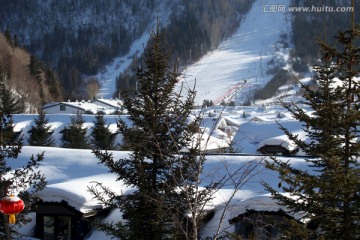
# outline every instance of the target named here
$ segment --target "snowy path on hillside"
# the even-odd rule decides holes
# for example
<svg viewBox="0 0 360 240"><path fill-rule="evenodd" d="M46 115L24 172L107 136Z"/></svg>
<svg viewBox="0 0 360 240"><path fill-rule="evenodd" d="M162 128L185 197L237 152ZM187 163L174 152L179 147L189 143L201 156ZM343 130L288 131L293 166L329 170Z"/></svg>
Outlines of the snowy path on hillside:
<svg viewBox="0 0 360 240"><path fill-rule="evenodd" d="M141 54L149 39L149 33L147 30L140 38L133 43L128 54L122 57L115 58L111 64L107 65L103 71L94 76L99 80L100 88L98 93L98 97L101 97L105 99L111 99L116 90L116 79L119 75L121 73L129 67L134 57L140 57Z"/></svg>
<svg viewBox="0 0 360 240"><path fill-rule="evenodd" d="M159 20L162 24L167 25L169 22L169 18L171 14L169 3L167 1L163 1L154 12L154 17L153 21L149 24L148 28L137 40L133 42L128 53L123 56L117 57L100 72L94 76L100 83L100 88L97 97L101 97L105 99L113 98L113 96L116 91L116 78L128 68L133 61L134 57L139 58L142 54L147 43L150 37L150 32L153 31L156 25L156 21Z"/></svg>
<svg viewBox="0 0 360 240"><path fill-rule="evenodd" d="M194 86L196 78L196 84L197 96L195 100L197 104L202 104L204 99L212 100L215 104L221 102L221 100L237 88L242 88L242 94L246 94L249 90L252 84L258 84L263 85L272 77L266 75L266 70L267 62L273 58L276 53L275 46L282 33L289 33L291 30L290 16L286 11L282 12L262 12L263 9L275 5L277 6L282 5L289 6L291 0L258 0L255 1L246 17L234 35L222 42L218 48L205 56L198 62L189 67L183 71L183 83L191 88Z"/></svg>

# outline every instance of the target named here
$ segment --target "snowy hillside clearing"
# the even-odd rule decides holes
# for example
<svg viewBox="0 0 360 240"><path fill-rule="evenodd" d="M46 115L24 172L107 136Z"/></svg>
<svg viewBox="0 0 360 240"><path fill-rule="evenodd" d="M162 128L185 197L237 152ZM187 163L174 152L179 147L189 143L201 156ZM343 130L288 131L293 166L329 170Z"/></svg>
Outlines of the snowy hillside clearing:
<svg viewBox="0 0 360 240"><path fill-rule="evenodd" d="M201 105L204 100L212 100L215 105L226 99L235 92L238 96L236 101L239 103L247 98L250 91L255 88L263 85L273 77L266 74L267 67L269 61L275 58L283 58L277 61L286 61L287 57L287 49L281 49L278 44L281 34L289 34L291 31L291 26L290 15L285 12L270 13L261 11L264 4L268 5L281 4L286 6L290 4L290 0L269 0L267 1L255 1L245 18L236 32L230 37L222 42L219 47L205 56L199 61L190 66L184 70L182 82L192 88L196 81L196 87L197 93L196 100L196 104Z"/></svg>

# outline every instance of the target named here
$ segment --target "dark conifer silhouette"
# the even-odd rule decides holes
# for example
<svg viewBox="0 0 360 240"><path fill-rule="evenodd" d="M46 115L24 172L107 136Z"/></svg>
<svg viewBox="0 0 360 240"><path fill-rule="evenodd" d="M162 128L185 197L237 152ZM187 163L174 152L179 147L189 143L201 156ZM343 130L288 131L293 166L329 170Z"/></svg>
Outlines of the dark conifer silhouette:
<svg viewBox="0 0 360 240"><path fill-rule="evenodd" d="M199 118L195 117L193 122L188 121L194 107L195 92L190 90L183 96L175 90L179 75L177 65L170 66L171 53L166 51L163 34L158 27L156 32L152 33L149 48L145 50L145 55L137 70L138 91L132 95L128 93L124 95L124 104L133 126L129 126L124 122L119 120L119 131L124 137L126 148L132 151L128 158L115 160L109 152L95 151L96 156L123 182L137 189L133 193L117 196L106 188L89 188L100 200L104 200L104 194L115 200L104 204L120 207L127 221L114 224L100 224L98 227L109 235L122 239L179 239L196 238L200 218L196 218L201 210L199 202L204 201L207 195L197 188L197 178L200 174L203 158L198 158L199 150L197 142L191 147L194 134L198 132ZM187 154L179 154L185 149L190 149ZM190 211L194 220L191 222L188 217ZM190 207L194 207L191 212Z"/></svg>
<svg viewBox="0 0 360 240"><path fill-rule="evenodd" d="M282 128L288 136L292 140L306 153L314 158L305 159L313 171L305 171L297 168L289 163L276 159L269 163L269 167L279 172L281 181L279 185L288 195L283 195L266 183L265 186L279 203L288 207L291 211L304 214L303 218L308 221L306 235L301 238L306 239L359 239L360 233L360 179L359 156L360 144L358 140L360 123L360 88L358 79L360 68L360 48L355 46L360 36L359 28L340 32L336 37L338 43L337 47L330 46L323 41L319 41L322 57L318 65L313 66L316 72L315 78L319 86L317 92L304 85L304 96L308 105L315 111L311 114L307 113L301 108L292 104L283 104L292 113L295 118L304 123L304 130L311 141L306 141L293 134L286 129Z"/></svg>
<svg viewBox="0 0 360 240"><path fill-rule="evenodd" d="M84 121L82 114L79 113L74 116L71 117L71 122L69 126L64 128L62 132L62 147L69 148L81 149L85 149L89 148L89 147L86 134L87 133L87 129L83 127Z"/></svg>
<svg viewBox="0 0 360 240"><path fill-rule="evenodd" d="M27 139L30 146L45 146L50 147L55 145L55 141L52 135L51 129L51 125L48 124L48 119L46 116L45 112L41 111L38 116L34 119L35 125L36 126L32 126L30 131L29 132L29 138Z"/></svg>
<svg viewBox="0 0 360 240"><path fill-rule="evenodd" d="M98 113L96 116L96 120L94 122L94 126L90 135L90 144L92 148L104 150L110 150L115 148L115 140L116 134L112 133L109 129L109 125L106 126L106 120L105 120L103 115Z"/></svg>

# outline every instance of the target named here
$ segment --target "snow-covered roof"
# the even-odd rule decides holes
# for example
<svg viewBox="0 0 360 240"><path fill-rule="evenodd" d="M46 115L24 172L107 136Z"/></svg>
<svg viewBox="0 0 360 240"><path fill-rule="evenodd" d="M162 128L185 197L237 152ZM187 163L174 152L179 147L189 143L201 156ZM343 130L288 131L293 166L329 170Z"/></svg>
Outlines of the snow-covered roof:
<svg viewBox="0 0 360 240"><path fill-rule="evenodd" d="M87 102L83 102L79 101L81 102L57 102L45 104L42 109L45 111L52 108L62 105L76 109L80 111L87 112L96 113L99 108L99 106L95 104Z"/></svg>
<svg viewBox="0 0 360 240"><path fill-rule="evenodd" d="M220 126L225 125L226 125L226 122L224 118L220 117L204 117L201 122L201 127L202 127L206 129L210 132L215 130L219 128Z"/></svg>
<svg viewBox="0 0 360 240"><path fill-rule="evenodd" d="M280 146L289 151L290 152L292 152L298 149L298 146L285 135L281 135L283 136L279 136L271 138L266 139L262 141L258 144L258 149L260 149L266 146Z"/></svg>
<svg viewBox="0 0 360 240"><path fill-rule="evenodd" d="M100 103L109 106L107 107L117 108L121 107L123 104L123 102L121 100L117 99L108 99L98 98L100 99L95 99L91 102L96 104Z"/></svg>
<svg viewBox="0 0 360 240"><path fill-rule="evenodd" d="M67 181L48 185L39 195L42 200L46 202L60 202L64 201L77 210L83 213L86 213L91 210L101 208L103 207L94 197L88 190L88 187L95 186L97 181L109 187L117 194L125 194L132 189L117 181L115 175L104 173L102 174L94 175L85 177L72 179Z"/></svg>
<svg viewBox="0 0 360 240"><path fill-rule="evenodd" d="M122 103L120 100L116 99L96 99L92 101L84 101L86 100L72 102L68 101L69 102L54 102L45 104L42 109L46 111L52 108L62 105L73 108L80 111L95 114L99 112L101 112L105 114L111 114L118 110Z"/></svg>
<svg viewBox="0 0 360 240"><path fill-rule="evenodd" d="M40 194L44 201L60 201L65 200L69 205L82 212L98 207L98 203L87 190L95 181L99 181L119 192L125 193L133 190L119 182L115 182L115 177L109 173L107 168L100 164L90 150L32 147L24 147L19 157L20 161L13 161L15 167L28 160L31 155L45 151L45 159L39 168L46 176L49 184ZM230 227L228 220L235 216L249 209L275 211L280 207L269 198L261 183L262 179L272 186L277 187L278 177L276 173L264 168L261 156L235 156L225 155L223 156L207 156L203 172L204 186L210 182L223 177L229 169L236 169L252 161L260 162L256 169L258 173L236 193L235 197L231 202L231 208L224 210L224 203L230 198L232 190L230 185L220 189L208 207L215 209L215 215L203 229L203 236L213 235L221 217L222 211L226 211L223 229ZM284 141L284 133L279 128L278 122L292 132L301 132L302 124L287 115L280 119L275 119L275 113L279 111L279 106L269 106L265 109L257 107L237 107L228 112L227 116L220 119L225 119L226 124L235 123L240 127L234 138L234 144L242 148L242 153L256 154L258 145L268 142ZM56 133L59 129L68 124L72 115L51 114L47 115ZM23 129L30 125L36 115L21 115L14 115L14 122L19 124L19 128ZM212 135L209 139L209 149L221 146L226 140ZM254 122L249 118L243 118L241 114L243 111L250 112L253 117L258 116L263 118L263 122ZM116 122L119 116L105 116L107 124L110 124L111 128L116 131ZM106 219L121 220L121 212L114 210ZM95 115L83 115L88 127L92 125L95 118ZM113 152L115 159L126 157L129 152L118 152ZM299 158L290 160L301 167L305 166L305 161ZM218 118L207 118L212 126L218 124ZM102 233L95 231L91 236L102 236L106 239ZM131 124L126 116L121 116L123 120ZM203 139L208 138L207 131L204 131ZM290 159L284 157L284 162ZM219 133L213 130L213 134ZM291 144L288 144L289 149Z"/></svg>
<svg viewBox="0 0 360 240"><path fill-rule="evenodd" d="M115 174L109 173L107 168L102 164L98 164L98 160L91 150L68 149L58 148L36 147L28 147L24 146L20 154L18 159L10 159L8 162L11 167L16 168L26 164L30 157L39 153L44 152L45 158L41 164L39 169L46 177L48 184L44 190L40 193L40 197L45 201L50 202L58 202L65 201L71 206L84 213L91 209L99 207L99 204L87 190L88 187L93 186L96 182L100 182L114 191L119 194L121 193L126 194L133 189L116 180ZM274 201L270 199L261 182L265 181L271 186L276 187L278 183L278 175L270 170L265 168L261 157L257 156L242 156L220 155L218 156L207 156L204 167L201 186L205 186L212 182L217 181L229 172L239 168L246 169L246 166L255 166L254 172L254 176L246 182L236 194L232 200L228 209L224 209L224 203L230 200L233 190L231 185L226 185L215 194L213 199L209 202L208 209L215 209L215 215L204 229L210 234L214 231L215 227L219 220L222 211L226 210L225 220L223 228L229 227L228 220L237 215L242 213L248 209L253 209L260 210L265 209L269 211L275 210L279 208ZM306 168L306 162L298 158L296 159L291 159L291 163L301 168ZM124 158L128 157L129 152L125 152L113 151L114 159ZM116 219L121 219L121 212L115 211ZM287 162L289 158L278 158Z"/></svg>
<svg viewBox="0 0 360 240"><path fill-rule="evenodd" d="M273 199L270 194L264 194L258 196L247 199L243 201L239 202L239 204L233 207L230 212L230 219L234 218L240 215L245 213L250 210L254 210L260 212L277 212L280 210L284 211L287 214L298 220L302 218L302 214L295 214L291 212L285 207L278 204L277 204L276 200Z"/></svg>

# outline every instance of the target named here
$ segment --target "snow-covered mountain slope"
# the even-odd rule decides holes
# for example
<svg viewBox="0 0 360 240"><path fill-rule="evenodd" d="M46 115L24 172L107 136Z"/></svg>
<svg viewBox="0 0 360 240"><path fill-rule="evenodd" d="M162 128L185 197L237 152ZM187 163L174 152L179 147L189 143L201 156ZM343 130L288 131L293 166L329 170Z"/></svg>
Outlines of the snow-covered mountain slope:
<svg viewBox="0 0 360 240"><path fill-rule="evenodd" d="M196 84L197 95L196 100L196 104L202 104L204 100L211 100L215 104L219 103L236 90L239 97L241 97L247 93L253 84L263 85L272 77L266 74L266 68L271 59L276 58L280 55L284 56L278 43L280 39L281 34L289 34L291 31L291 15L285 11L273 12L264 11L265 8L272 5L283 5L288 6L291 0L266 0L268 1L259 0L255 1L243 22L241 22L240 26L234 35L223 41L219 47L205 56L199 61L185 69L183 73L183 83L191 88Z"/></svg>
<svg viewBox="0 0 360 240"><path fill-rule="evenodd" d="M112 62L105 67L103 71L100 72L94 76L100 83L100 88L97 96L107 99L112 98L114 93L116 90L116 78L128 68L132 62L134 58L140 57L149 39L149 34L153 29L156 25L156 21L162 22L165 25L167 25L169 20L168 20L171 13L167 4L160 4L157 10L157 15L158 17L148 24L148 27L141 36L132 43L128 52L128 53L123 56L115 58Z"/></svg>
<svg viewBox="0 0 360 240"><path fill-rule="evenodd" d="M222 41L218 48L204 56L201 60L187 67L183 72L182 78L180 82L184 82L186 86L193 87L196 79L196 87L197 93L196 104L202 104L203 100L211 100L216 104L220 102L225 98L236 90L243 89L236 93L246 95L249 88L243 88L257 83L261 85L265 84L272 76L266 74L266 70L267 64L271 59L276 58L283 54L280 50L278 43L281 34L289 34L291 31L291 15L286 12L277 12L273 13L264 11L264 7L272 5L283 5L288 6L291 0L283 0L279 1L273 0L256 0L247 15L240 24L240 26L232 36ZM105 98L111 98L115 90L116 84L116 77L131 65L134 56L140 56L149 38L149 29L136 41L132 45L130 51L125 56L117 58L100 73L95 76L99 81L101 86L98 96Z"/></svg>
<svg viewBox="0 0 360 240"><path fill-rule="evenodd" d="M99 91L97 96L103 98L107 99L112 98L114 93L116 89L116 79L120 73L124 72L130 65L133 60L133 57L139 57L143 51L144 47L149 39L149 31L146 31L143 35L132 44L130 50L126 55L121 57L115 58L111 64L107 65L103 71L94 76L99 81L100 87Z"/></svg>

